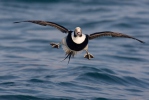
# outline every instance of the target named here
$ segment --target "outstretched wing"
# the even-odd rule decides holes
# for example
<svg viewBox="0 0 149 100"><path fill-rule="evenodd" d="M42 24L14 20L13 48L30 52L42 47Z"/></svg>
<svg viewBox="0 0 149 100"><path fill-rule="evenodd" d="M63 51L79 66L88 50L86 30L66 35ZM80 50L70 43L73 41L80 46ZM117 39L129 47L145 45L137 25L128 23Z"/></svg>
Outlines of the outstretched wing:
<svg viewBox="0 0 149 100"><path fill-rule="evenodd" d="M37 24L44 26L51 26L56 28L62 32L65 33L69 33L69 30L66 28L60 25L53 22L44 21L36 20L27 20L29 21L25 21L13 22L16 23L25 22L29 22Z"/></svg>
<svg viewBox="0 0 149 100"><path fill-rule="evenodd" d="M138 39L128 35L120 33L108 31L103 31L105 32L97 32L89 35L89 40L99 37L106 36L118 37L129 38L134 39L142 43L146 43Z"/></svg>

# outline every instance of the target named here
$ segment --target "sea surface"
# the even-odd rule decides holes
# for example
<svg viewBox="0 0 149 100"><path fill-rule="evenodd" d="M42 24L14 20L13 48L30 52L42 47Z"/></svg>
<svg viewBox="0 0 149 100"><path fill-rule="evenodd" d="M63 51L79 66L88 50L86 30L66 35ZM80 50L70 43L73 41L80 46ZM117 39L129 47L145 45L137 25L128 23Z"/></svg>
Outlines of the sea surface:
<svg viewBox="0 0 149 100"><path fill-rule="evenodd" d="M0 100L149 100L149 0L0 0ZM73 59L72 57L68 65L68 59L61 61L65 58L65 54L62 48L58 49L52 48L49 43L52 42L60 42L67 34L62 33L55 28L48 26L42 26L27 22L15 24L12 22L19 21L23 21L26 20L41 20L55 22L66 27L70 30L74 30L77 26L81 27L84 34L89 34L102 31L111 31L123 33L137 38L145 42L144 44L132 39L111 37L101 37L89 41L89 52L95 57L90 60L84 58L85 51L78 53Z"/></svg>

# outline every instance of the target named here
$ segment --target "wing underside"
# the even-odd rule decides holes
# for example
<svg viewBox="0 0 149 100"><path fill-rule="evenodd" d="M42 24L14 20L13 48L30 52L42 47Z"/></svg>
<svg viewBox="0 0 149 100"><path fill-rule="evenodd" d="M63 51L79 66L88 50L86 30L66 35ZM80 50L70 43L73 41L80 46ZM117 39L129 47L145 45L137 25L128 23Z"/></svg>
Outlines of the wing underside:
<svg viewBox="0 0 149 100"><path fill-rule="evenodd" d="M142 43L146 43L144 42L143 41L128 35L121 33L113 32L109 31L105 31L103 32L97 32L89 35L89 38L90 40L98 37L107 36L117 37L128 38L134 39Z"/></svg>
<svg viewBox="0 0 149 100"><path fill-rule="evenodd" d="M69 30L63 26L60 25L56 23L47 21L33 20L27 20L29 21L25 21L13 22L15 23L28 22L34 23L37 24L44 26L51 26L56 28L62 32L65 33L69 33Z"/></svg>

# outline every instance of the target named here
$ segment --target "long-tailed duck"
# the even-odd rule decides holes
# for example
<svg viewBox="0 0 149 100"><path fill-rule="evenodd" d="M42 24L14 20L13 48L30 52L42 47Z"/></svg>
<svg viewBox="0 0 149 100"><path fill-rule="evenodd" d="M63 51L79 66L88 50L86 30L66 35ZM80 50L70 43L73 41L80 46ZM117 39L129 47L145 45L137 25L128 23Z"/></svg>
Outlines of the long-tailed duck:
<svg viewBox="0 0 149 100"><path fill-rule="evenodd" d="M82 29L80 27L76 27L74 31L69 30L66 28L65 27L53 22L44 21L36 20L27 20L29 21L25 21L13 22L16 23L25 22L29 22L45 26L51 26L56 28L62 32L65 33L67 33L67 36L63 38L61 42L59 43L50 43L50 45L54 48L59 48L61 44L62 46L63 44L63 48L66 54L66 56L64 60L69 57L68 64L72 55L73 58L76 53L77 55L77 52L84 50L86 51L86 55L85 53L84 58L90 59L94 57L93 55L88 52L88 44L89 40L91 40L95 38L104 36L121 37L134 39L142 43L144 43L144 42L138 39L128 35L116 32L106 31L100 32L96 32L89 35L85 34L82 33Z"/></svg>

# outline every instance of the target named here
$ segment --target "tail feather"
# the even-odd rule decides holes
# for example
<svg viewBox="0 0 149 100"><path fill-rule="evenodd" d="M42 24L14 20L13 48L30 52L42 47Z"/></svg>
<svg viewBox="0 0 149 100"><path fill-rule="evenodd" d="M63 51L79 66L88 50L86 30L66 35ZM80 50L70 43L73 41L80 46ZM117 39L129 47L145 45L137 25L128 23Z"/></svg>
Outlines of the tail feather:
<svg viewBox="0 0 149 100"><path fill-rule="evenodd" d="M68 64L70 62L71 56L75 56L73 55L73 51L70 51L70 52L66 54L67 56L61 61L63 61L67 58L69 57Z"/></svg>

